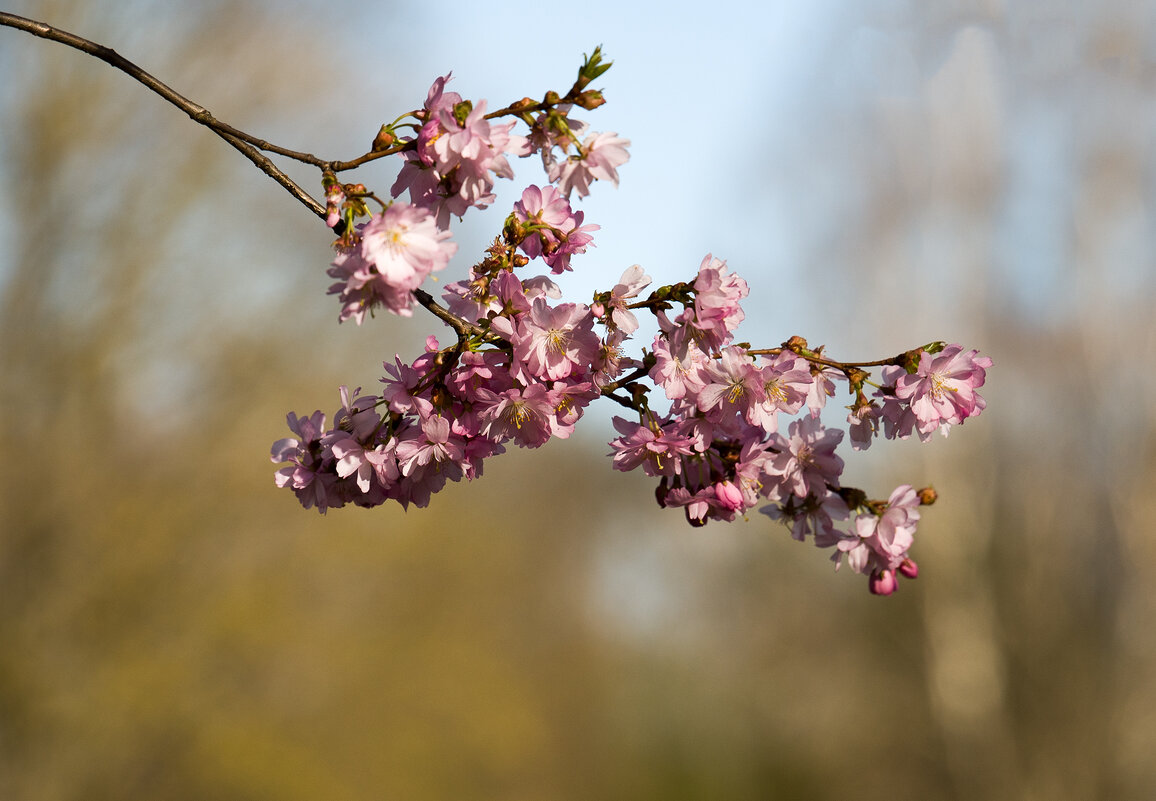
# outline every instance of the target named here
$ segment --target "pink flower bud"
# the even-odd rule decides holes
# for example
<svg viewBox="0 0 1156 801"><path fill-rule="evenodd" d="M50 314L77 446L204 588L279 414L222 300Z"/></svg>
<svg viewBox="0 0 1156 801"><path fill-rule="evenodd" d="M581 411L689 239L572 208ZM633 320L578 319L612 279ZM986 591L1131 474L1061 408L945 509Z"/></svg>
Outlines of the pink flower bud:
<svg viewBox="0 0 1156 801"><path fill-rule="evenodd" d="M869 590L872 594L888 596L894 593L898 589L898 584L894 572L890 570L885 570L878 573L873 573L869 580Z"/></svg>
<svg viewBox="0 0 1156 801"><path fill-rule="evenodd" d="M738 510L744 505L744 501L742 493L731 481L722 481L715 484L714 488L716 500L720 506L730 511Z"/></svg>
<svg viewBox="0 0 1156 801"><path fill-rule="evenodd" d="M899 566L898 570L901 574L910 579L914 579L918 577L918 566L914 561L907 557Z"/></svg>

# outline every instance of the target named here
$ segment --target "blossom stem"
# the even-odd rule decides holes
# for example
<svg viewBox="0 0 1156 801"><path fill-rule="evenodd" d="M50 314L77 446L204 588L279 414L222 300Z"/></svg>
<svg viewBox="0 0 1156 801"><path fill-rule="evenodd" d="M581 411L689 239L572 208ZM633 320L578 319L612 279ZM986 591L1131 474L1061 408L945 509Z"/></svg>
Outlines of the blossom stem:
<svg viewBox="0 0 1156 801"><path fill-rule="evenodd" d="M775 347L777 348L753 349L747 351L748 355L764 355L775 356L786 350L793 352L810 362L842 370L875 366L902 365L906 354L874 361L852 362L840 362L805 353L801 353L791 348Z"/></svg>
<svg viewBox="0 0 1156 801"><path fill-rule="evenodd" d="M602 397L606 397L627 408L635 411L639 411L633 400L629 398L625 398L614 393L613 389L606 387L601 390Z"/></svg>
<svg viewBox="0 0 1156 801"><path fill-rule="evenodd" d="M449 326L454 329L461 339L476 337L484 341L506 344L504 339L496 334L481 328L458 317L444 307L437 303L429 293L419 288L412 291L417 302Z"/></svg>
<svg viewBox="0 0 1156 801"><path fill-rule="evenodd" d="M39 21L0 11L0 24L77 49L103 61L125 73L183 111L193 120L209 128L245 156L264 173L280 184L298 200L323 220L326 216L325 205L314 199L259 151L264 150L322 166L323 162L317 158L278 147L217 120L208 110L188 99L112 49Z"/></svg>

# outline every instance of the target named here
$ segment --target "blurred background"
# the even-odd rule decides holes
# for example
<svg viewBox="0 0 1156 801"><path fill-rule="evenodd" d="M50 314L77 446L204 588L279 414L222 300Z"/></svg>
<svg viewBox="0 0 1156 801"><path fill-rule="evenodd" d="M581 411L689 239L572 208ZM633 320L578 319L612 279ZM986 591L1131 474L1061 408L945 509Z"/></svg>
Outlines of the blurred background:
<svg viewBox="0 0 1156 801"><path fill-rule="evenodd" d="M610 103L586 118L634 141L619 189L599 184L581 207L602 229L564 288L583 299L638 262L660 283L687 279L709 250L752 284L742 338L769 347L797 333L844 359L880 358L940 338L990 354L987 412L945 440L883 444L848 460L847 481L883 498L899 482L939 488L914 548L922 576L886 600L763 517L697 530L654 506L651 480L610 470L610 409L593 412L573 439L491 460L481 481L449 487L425 510L343 508L321 517L274 487L268 451L289 412L334 411L338 385L375 387L383 358L414 356L431 323L379 317L360 328L336 325L337 301L326 296L330 232L228 146L121 73L75 50L0 28L0 437L9 450L0 464L0 799L105 799L1149 799L1156 782L1156 378L1156 3L986 0L700 4L556 6L207 0L193 5L132 0L45 0L10 8L113 47L229 123L283 145L341 159L364 153L380 124L420 105L433 78L453 69L455 91L497 105L570 85L582 55L600 43L615 66L601 81ZM456 228L459 274L493 235L517 193L508 181L496 205ZM376 162L355 177L385 191L397 167ZM517 187L542 178L537 164L520 163ZM320 176L284 165L317 196Z"/></svg>

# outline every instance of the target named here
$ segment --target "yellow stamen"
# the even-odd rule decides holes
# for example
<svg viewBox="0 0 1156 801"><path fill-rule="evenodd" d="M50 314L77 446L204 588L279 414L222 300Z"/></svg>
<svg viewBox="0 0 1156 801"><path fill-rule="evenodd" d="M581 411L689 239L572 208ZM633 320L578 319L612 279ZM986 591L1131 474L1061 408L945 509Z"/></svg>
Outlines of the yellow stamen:
<svg viewBox="0 0 1156 801"><path fill-rule="evenodd" d="M564 330L550 329L547 333L546 340L548 349L554 353L564 353L566 345L568 344L568 334Z"/></svg>
<svg viewBox="0 0 1156 801"><path fill-rule="evenodd" d="M777 378L765 383L765 391L768 400L781 403L785 403L787 399L785 390L780 379Z"/></svg>
<svg viewBox="0 0 1156 801"><path fill-rule="evenodd" d="M959 388L946 386L944 377L937 373L931 373L930 376L932 386L931 393L936 400L941 399L943 391L957 392Z"/></svg>

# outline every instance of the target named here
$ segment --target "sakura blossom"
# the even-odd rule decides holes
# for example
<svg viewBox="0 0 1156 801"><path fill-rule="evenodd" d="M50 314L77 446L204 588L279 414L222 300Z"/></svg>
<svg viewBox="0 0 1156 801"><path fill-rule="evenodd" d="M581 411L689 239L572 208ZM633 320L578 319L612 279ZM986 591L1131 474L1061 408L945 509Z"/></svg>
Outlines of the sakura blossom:
<svg viewBox="0 0 1156 801"><path fill-rule="evenodd" d="M499 394L486 389L478 389L478 401L479 417L483 424L481 434L496 439L511 439L526 447L541 447L552 437L551 420L554 416L557 399L554 393L543 384L533 384L525 388L515 386Z"/></svg>
<svg viewBox="0 0 1156 801"><path fill-rule="evenodd" d="M646 274L640 265L635 264L625 270L616 285L612 288L606 301L611 310L611 324L627 335L633 334L639 327L638 319L627 307L627 301L638 296L641 291L652 283L651 277Z"/></svg>
<svg viewBox="0 0 1156 801"><path fill-rule="evenodd" d="M551 182L557 185L561 193L567 197L576 190L580 198L589 195L591 183L598 180L612 181L617 187L618 181L617 169L630 158L626 148L630 146L630 140L619 137L617 133L595 133L586 138L582 144L580 153L549 165L548 174Z"/></svg>
<svg viewBox="0 0 1156 801"><path fill-rule="evenodd" d="M516 359L526 367L529 375L542 379L559 379L567 377L576 370L587 370L598 355L598 339L592 328L594 320L589 308L581 304L562 304L551 308L542 297L537 297L534 301L528 314L522 319L512 342Z"/></svg>
<svg viewBox="0 0 1156 801"><path fill-rule="evenodd" d="M835 448L842 439L844 432L839 430L826 429L816 417L805 417L790 423L789 436L785 441L783 449L770 461L775 473L784 487L799 498L805 498L809 495L825 496L828 486L837 486L844 464L842 459L835 454Z"/></svg>
<svg viewBox="0 0 1156 801"><path fill-rule="evenodd" d="M485 208L493 202L493 176L512 178L514 173L506 158L506 153L524 155L529 152L526 139L510 135L514 123L493 126L485 117L486 100L479 101L476 105L443 88L452 76L448 74L435 81L428 94L425 106L426 121L415 140L416 150L404 151L405 162L391 190L394 198L409 190L411 204L431 210L439 228L448 229L450 215L462 216L470 207Z"/></svg>
<svg viewBox="0 0 1156 801"><path fill-rule="evenodd" d="M726 347L721 352L721 358L717 361L712 360L705 363L706 385L698 392L696 401L700 410L706 412L736 410L745 416L748 410L761 404L765 398L762 378L753 361L741 347Z"/></svg>
<svg viewBox="0 0 1156 801"><path fill-rule="evenodd" d="M692 328L697 341L704 350L714 351L729 343L737 326L746 318L739 303L749 292L747 283L740 277L728 271L724 262L708 254L702 261L694 283L695 297L693 309L686 309L680 320Z"/></svg>
<svg viewBox="0 0 1156 801"><path fill-rule="evenodd" d="M977 350L964 351L961 345L947 345L938 355L923 351L917 371L913 374L900 376L895 386L895 397L901 401L907 401L916 418L918 430L921 436L927 435L942 425L960 425L968 418L980 413L986 406L985 400L975 390L985 383L986 369L992 366L991 358L978 356Z"/></svg>
<svg viewBox="0 0 1156 801"><path fill-rule="evenodd" d="M540 187L532 185L524 190L522 197L514 206L514 217L521 225L526 234L520 245L521 250L530 258L542 258L556 275L571 269L570 260L572 255L584 253L593 240L592 232L600 228L596 225L582 225L585 213L572 210L566 198L553 186Z"/></svg>
<svg viewBox="0 0 1156 801"><path fill-rule="evenodd" d="M359 246L340 249L328 273L331 277L343 279L330 287L329 294L339 294L343 305L340 320L353 319L360 325L367 313L379 305L400 316L411 316L414 302L413 291L419 287L430 273L444 269L458 246L449 240L450 232L438 230L432 216L425 210L403 203L395 203L358 228Z"/></svg>

